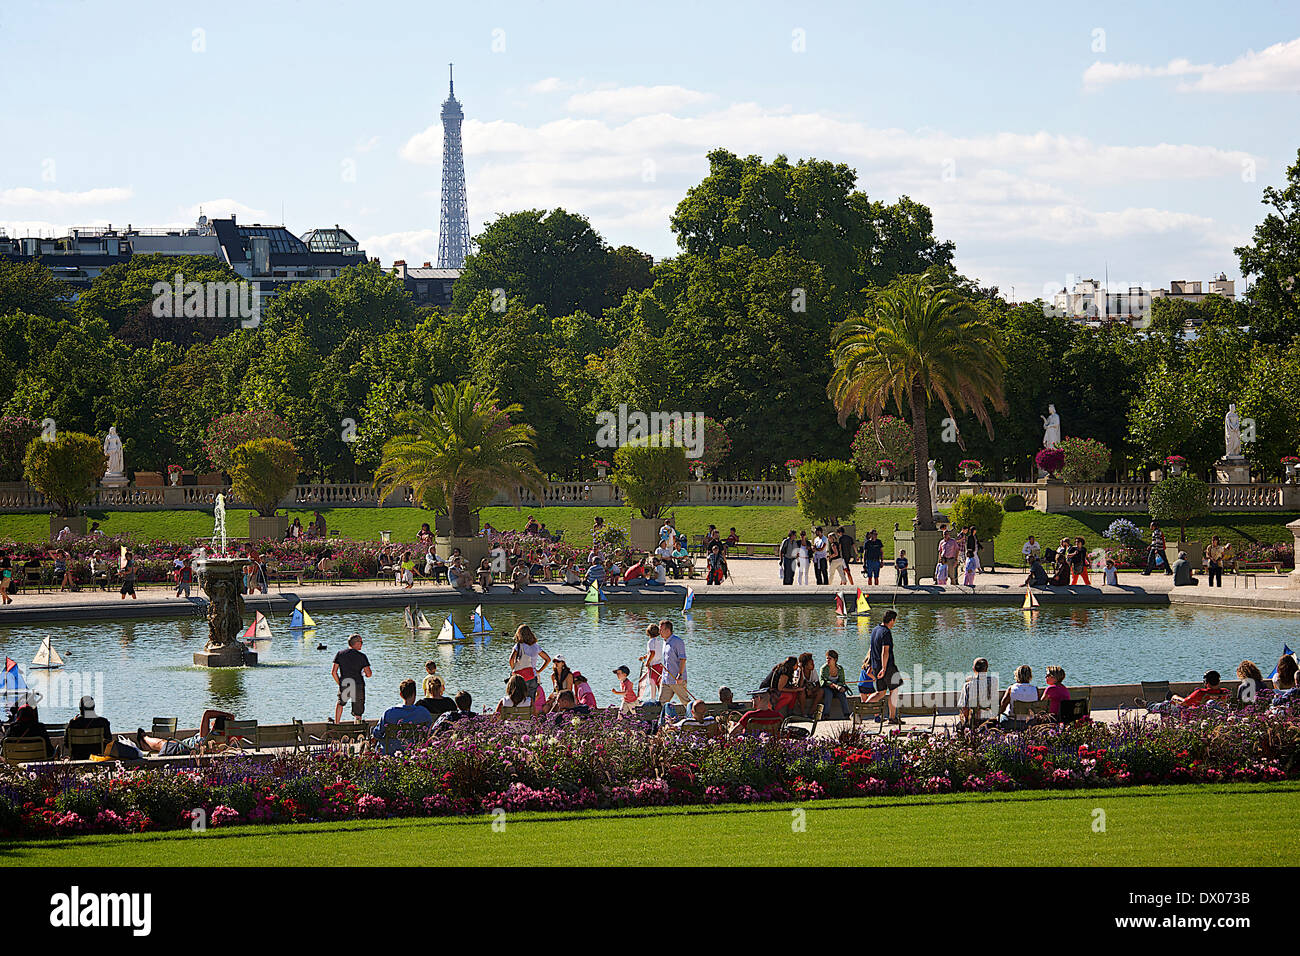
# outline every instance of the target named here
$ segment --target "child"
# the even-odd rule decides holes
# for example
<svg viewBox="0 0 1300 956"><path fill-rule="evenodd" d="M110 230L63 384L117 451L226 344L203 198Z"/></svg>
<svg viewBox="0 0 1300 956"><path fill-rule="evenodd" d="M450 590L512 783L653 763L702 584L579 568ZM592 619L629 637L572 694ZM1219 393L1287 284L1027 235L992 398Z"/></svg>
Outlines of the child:
<svg viewBox="0 0 1300 956"><path fill-rule="evenodd" d="M612 694L621 695L620 715L629 715L634 713L637 697L635 688L630 679L630 669L624 665L614 669L614 674L620 685L612 689Z"/></svg>
<svg viewBox="0 0 1300 956"><path fill-rule="evenodd" d="M424 698L432 698L436 696L432 691L434 682L442 683L436 678L437 670L437 663L433 661L428 661L425 666L427 675L424 679L423 684L423 694Z"/></svg>
<svg viewBox="0 0 1300 956"><path fill-rule="evenodd" d="M935 568L935 577L936 585L942 586L948 584L948 567L944 560L941 556Z"/></svg>
<svg viewBox="0 0 1300 956"><path fill-rule="evenodd" d="M978 564L975 553L971 552L966 558L964 568L964 577L963 582L964 586L971 587L975 586L975 576Z"/></svg>
<svg viewBox="0 0 1300 956"><path fill-rule="evenodd" d="M900 551L894 562L896 570L896 585L900 587L909 587L908 564L908 560L906 550L900 550Z"/></svg>
<svg viewBox="0 0 1300 956"><path fill-rule="evenodd" d="M574 689L577 705L587 707L592 713L599 709L593 690L580 671L573 671Z"/></svg>
<svg viewBox="0 0 1300 956"><path fill-rule="evenodd" d="M1104 584L1108 586L1118 586L1117 569L1113 559L1107 558L1106 565L1104 572Z"/></svg>

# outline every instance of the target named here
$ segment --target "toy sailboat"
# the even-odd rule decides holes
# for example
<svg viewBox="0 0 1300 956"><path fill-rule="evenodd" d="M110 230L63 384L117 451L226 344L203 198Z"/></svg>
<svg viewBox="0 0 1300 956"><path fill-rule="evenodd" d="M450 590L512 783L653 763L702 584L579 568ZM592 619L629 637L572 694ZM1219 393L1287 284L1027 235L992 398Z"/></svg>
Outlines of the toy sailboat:
<svg viewBox="0 0 1300 956"><path fill-rule="evenodd" d="M458 643L468 639L464 633L453 621L449 613L445 620L441 630L438 635L437 640L438 643Z"/></svg>
<svg viewBox="0 0 1300 956"><path fill-rule="evenodd" d="M414 631L429 631L434 629L432 624L428 621L424 613L417 608L413 610L411 606L407 606L404 610L404 622L407 629Z"/></svg>
<svg viewBox="0 0 1300 956"><path fill-rule="evenodd" d="M477 636L490 634L494 630L483 614L482 606L480 603L475 609L472 615L472 634Z"/></svg>
<svg viewBox="0 0 1300 956"><path fill-rule="evenodd" d="M23 674L16 662L11 658L5 657L3 672L0 672L0 699L25 698L30 694L35 693L30 690Z"/></svg>
<svg viewBox="0 0 1300 956"><path fill-rule="evenodd" d="M268 641L272 639L273 635L268 621L261 612L255 612L255 619L241 635L241 640L246 643L258 641Z"/></svg>
<svg viewBox="0 0 1300 956"><path fill-rule="evenodd" d="M1022 609L1027 610L1039 609L1039 602L1031 589L1027 588L1024 601L1022 605Z"/></svg>
<svg viewBox="0 0 1300 956"><path fill-rule="evenodd" d="M311 617L300 600L291 614L289 630L308 630L316 627L316 623Z"/></svg>
<svg viewBox="0 0 1300 956"><path fill-rule="evenodd" d="M689 611L692 609L695 596L694 588L688 588L686 596L684 601L683 612Z"/></svg>
<svg viewBox="0 0 1300 956"><path fill-rule="evenodd" d="M870 613L870 604L860 588L857 590L856 609L857 615L865 615Z"/></svg>
<svg viewBox="0 0 1300 956"><path fill-rule="evenodd" d="M32 662L32 667L40 669L56 669L64 667L64 662L52 645L48 636L43 639L41 645Z"/></svg>
<svg viewBox="0 0 1300 956"><path fill-rule="evenodd" d="M593 581L590 586L586 594L584 601L588 604L598 604L604 602L603 595L597 582Z"/></svg>
<svg viewBox="0 0 1300 956"><path fill-rule="evenodd" d="M848 613L844 599L842 594L838 593L835 596L835 607L837 616L843 617L847 617Z"/></svg>

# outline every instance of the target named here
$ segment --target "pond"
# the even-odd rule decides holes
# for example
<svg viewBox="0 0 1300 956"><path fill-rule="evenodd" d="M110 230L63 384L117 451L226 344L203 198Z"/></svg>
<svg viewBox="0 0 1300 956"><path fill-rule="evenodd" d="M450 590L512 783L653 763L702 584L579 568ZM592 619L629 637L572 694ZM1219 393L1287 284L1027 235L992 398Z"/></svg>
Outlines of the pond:
<svg viewBox="0 0 1300 956"><path fill-rule="evenodd" d="M425 661L436 660L449 692L470 690L477 710L501 698L513 630L520 623L531 624L543 649L586 674L602 706L614 703L612 668L627 664L636 679L646 625L665 615L663 605L488 605L487 615L496 632L487 644L438 645L432 632L414 635L404 628L402 609L313 612L318 628L302 635L289 631L287 614L270 618L274 639L258 648L262 663L253 668L207 670L188 663L207 638L204 619L110 621L0 627L0 652L24 666L30 686L42 693L41 718L54 723L73 716L80 693L94 693L116 731L149 725L153 716L173 716L192 726L207 706L268 723L332 717L336 690L329 674L333 657L353 631L362 634L375 673L367 688L367 717L377 717L397 699L397 683L406 676L422 681ZM1292 614L1180 606L1045 607L1030 620L1015 607L905 605L895 626L898 659L909 679L917 665L957 681L977 656L986 656L1005 687L1016 665L1030 663L1039 684L1048 663L1065 667L1068 683L1104 684L1152 679L1195 680L1212 667L1231 677L1242 658L1254 659L1268 675L1285 642L1299 646ZM771 605L698 607L687 616L676 606L668 614L688 644L688 683L699 696L712 700L723 683L745 697L780 658L808 650L821 666L826 649L835 648L854 679L868 644L869 624L838 619L828 601L826 606ZM34 671L29 664L46 635L66 661L62 671ZM429 604L422 609L437 628L448 611ZM469 632L469 608L456 607L452 619ZM875 623L887 607L879 605L870 616Z"/></svg>

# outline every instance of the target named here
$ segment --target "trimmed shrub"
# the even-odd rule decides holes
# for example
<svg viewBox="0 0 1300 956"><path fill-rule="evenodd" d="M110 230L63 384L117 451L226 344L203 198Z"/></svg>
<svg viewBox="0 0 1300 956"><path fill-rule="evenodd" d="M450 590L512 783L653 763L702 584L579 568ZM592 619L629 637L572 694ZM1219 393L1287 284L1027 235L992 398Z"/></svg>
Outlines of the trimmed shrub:
<svg viewBox="0 0 1300 956"><path fill-rule="evenodd" d="M1002 508L1006 513L1021 512L1027 510L1027 502L1023 495L1016 493L1006 495L1002 502Z"/></svg>
<svg viewBox="0 0 1300 956"><path fill-rule="evenodd" d="M843 517L852 515L859 499L860 485L858 472L850 462L837 460L827 461L809 460L800 467L796 478L797 498L801 512L810 522L835 524Z"/></svg>
<svg viewBox="0 0 1300 956"><path fill-rule="evenodd" d="M991 540L1001 532L1005 510L992 495L987 494L959 495L949 511L949 515L954 528L974 526L981 541Z"/></svg>

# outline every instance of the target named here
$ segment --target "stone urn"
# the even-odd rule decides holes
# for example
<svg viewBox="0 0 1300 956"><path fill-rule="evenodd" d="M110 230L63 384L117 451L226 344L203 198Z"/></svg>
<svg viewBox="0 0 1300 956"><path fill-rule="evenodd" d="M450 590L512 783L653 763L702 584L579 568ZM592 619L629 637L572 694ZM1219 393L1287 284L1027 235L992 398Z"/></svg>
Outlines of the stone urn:
<svg viewBox="0 0 1300 956"><path fill-rule="evenodd" d="M257 664L257 655L238 639L243 627L242 573L247 560L239 558L212 558L196 562L197 582L209 599L208 612L209 637L203 651L193 653L194 665L210 667L236 667Z"/></svg>
<svg viewBox="0 0 1300 956"><path fill-rule="evenodd" d="M603 465L597 465L596 468L597 477L602 480L606 478L607 472L607 467Z"/></svg>

